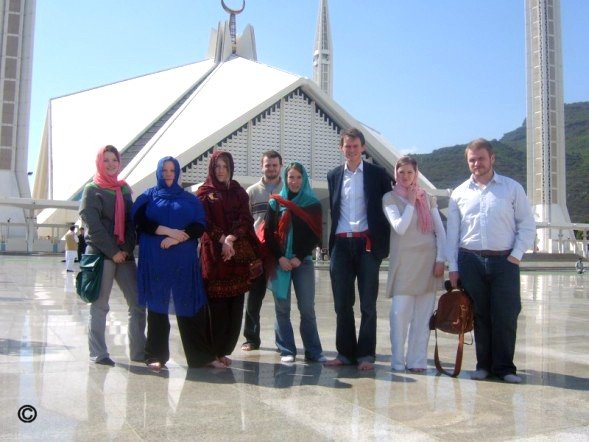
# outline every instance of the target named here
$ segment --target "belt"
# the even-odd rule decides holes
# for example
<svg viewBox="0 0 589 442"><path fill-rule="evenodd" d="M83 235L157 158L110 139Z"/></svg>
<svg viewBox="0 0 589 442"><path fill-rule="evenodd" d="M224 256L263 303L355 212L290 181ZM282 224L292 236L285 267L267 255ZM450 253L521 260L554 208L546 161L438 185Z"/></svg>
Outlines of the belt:
<svg viewBox="0 0 589 442"><path fill-rule="evenodd" d="M365 248L366 252L371 252L371 240L369 235L369 231L364 231L360 232L349 232L337 233L336 236L338 238L365 238L366 242L366 246Z"/></svg>
<svg viewBox="0 0 589 442"><path fill-rule="evenodd" d="M500 251L492 250L471 250L463 248L459 248L459 252L474 254L482 257L501 256L509 256L512 250L498 250Z"/></svg>

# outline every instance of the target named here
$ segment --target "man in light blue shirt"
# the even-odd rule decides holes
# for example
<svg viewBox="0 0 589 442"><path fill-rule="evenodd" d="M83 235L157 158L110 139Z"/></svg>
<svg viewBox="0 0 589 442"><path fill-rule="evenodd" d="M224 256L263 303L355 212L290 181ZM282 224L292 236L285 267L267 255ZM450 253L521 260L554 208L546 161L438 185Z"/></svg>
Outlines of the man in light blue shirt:
<svg viewBox="0 0 589 442"><path fill-rule="evenodd" d="M473 300L475 312L475 338L477 362L476 371L471 374L472 379L481 380L493 375L511 383L520 383L521 379L516 373L516 367L513 362L515 350L517 319L521 309L519 264L525 251L533 246L535 237L535 223L530 204L521 185L512 179L495 173L493 167L496 158L492 146L487 140L478 139L471 142L464 152L472 176L452 192L448 209L447 236L447 254L452 286L457 287L459 280Z"/></svg>

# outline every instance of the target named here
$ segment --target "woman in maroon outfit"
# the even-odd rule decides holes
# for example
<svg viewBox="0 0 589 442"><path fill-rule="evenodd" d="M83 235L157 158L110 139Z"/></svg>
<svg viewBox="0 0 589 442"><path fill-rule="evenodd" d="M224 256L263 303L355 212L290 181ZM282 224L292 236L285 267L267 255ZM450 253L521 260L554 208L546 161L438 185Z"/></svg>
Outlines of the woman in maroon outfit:
<svg viewBox="0 0 589 442"><path fill-rule="evenodd" d="M232 362L227 356L233 352L240 334L245 292L250 289L252 275L250 265L258 260L259 246L253 226L253 218L250 212L248 195L238 182L232 179L234 171L233 158L229 152L217 151L211 156L208 175L203 185L198 189L197 194L205 209L207 226L201 240L201 252L202 274L209 303L211 339L211 350L217 358L208 365L218 368L228 367Z"/></svg>

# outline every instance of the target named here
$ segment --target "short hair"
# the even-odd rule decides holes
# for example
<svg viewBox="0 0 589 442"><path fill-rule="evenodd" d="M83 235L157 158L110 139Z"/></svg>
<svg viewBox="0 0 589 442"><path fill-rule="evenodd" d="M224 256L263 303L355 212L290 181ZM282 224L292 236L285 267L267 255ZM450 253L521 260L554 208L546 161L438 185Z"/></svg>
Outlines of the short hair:
<svg viewBox="0 0 589 442"><path fill-rule="evenodd" d="M76 226L75 225L71 225L69 228L70 231L74 231Z"/></svg>
<svg viewBox="0 0 589 442"><path fill-rule="evenodd" d="M282 156L277 151L273 150L267 150L269 151L265 151L262 156L262 164L264 159L265 158L272 159L277 158L279 159L279 163L282 167Z"/></svg>
<svg viewBox="0 0 589 442"><path fill-rule="evenodd" d="M362 146L366 145L365 144L365 138L363 134L359 129L355 128L348 128L341 133L340 140L340 147L342 147L344 143L344 138L347 137L360 140Z"/></svg>
<svg viewBox="0 0 589 442"><path fill-rule="evenodd" d="M489 156L494 156L494 149L491 143L487 140L483 138L479 138L470 142L465 149L464 155L466 159L470 149L472 151L482 149L486 150L489 154Z"/></svg>
<svg viewBox="0 0 589 442"><path fill-rule="evenodd" d="M417 163L416 159L408 155L407 155L400 157L397 161L395 165L395 171L396 171L401 167L408 164L412 166L415 171L419 170L418 169Z"/></svg>

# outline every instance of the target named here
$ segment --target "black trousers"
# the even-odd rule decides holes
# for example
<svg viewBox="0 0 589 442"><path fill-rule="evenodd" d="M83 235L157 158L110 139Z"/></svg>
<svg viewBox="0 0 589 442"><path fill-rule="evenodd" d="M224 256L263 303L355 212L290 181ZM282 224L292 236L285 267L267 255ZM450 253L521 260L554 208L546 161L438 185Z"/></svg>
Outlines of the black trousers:
<svg viewBox="0 0 589 442"><path fill-rule="evenodd" d="M254 281L248 295L246 306L244 329L244 336L247 343L250 343L257 347L259 347L261 343L260 334L260 314L262 303L266 293L266 277L264 273Z"/></svg>
<svg viewBox="0 0 589 442"><path fill-rule="evenodd" d="M182 343L185 354L189 367L197 367L205 365L215 359L215 355L210 349L210 329L207 308L205 305L196 315L191 317L183 316L176 316L177 321ZM148 315L147 320L148 326L145 352L146 356L146 363L157 362L164 364L168 361L170 355L169 346L170 323L168 314L163 314L148 310Z"/></svg>
<svg viewBox="0 0 589 442"><path fill-rule="evenodd" d="M217 357L229 355L233 352L239 338L242 321L244 302L244 293L237 296L227 298L213 299L209 300L210 323L212 333L211 340L212 350Z"/></svg>

